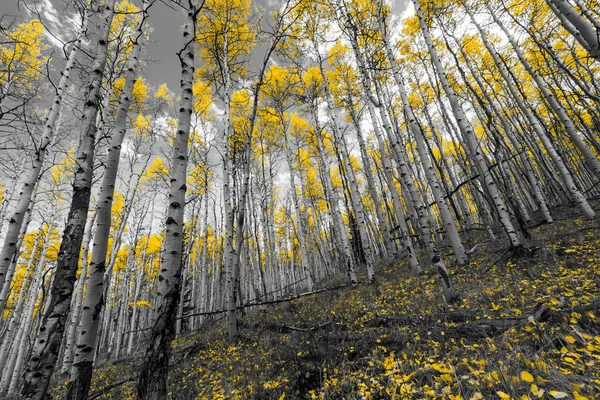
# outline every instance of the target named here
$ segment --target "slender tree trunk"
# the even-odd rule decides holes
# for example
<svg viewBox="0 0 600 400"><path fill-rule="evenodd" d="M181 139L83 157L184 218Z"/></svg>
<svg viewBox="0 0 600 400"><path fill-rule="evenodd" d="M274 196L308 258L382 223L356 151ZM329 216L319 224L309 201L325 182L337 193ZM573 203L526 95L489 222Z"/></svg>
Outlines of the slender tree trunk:
<svg viewBox="0 0 600 400"><path fill-rule="evenodd" d="M35 200L37 196L39 180L35 185L34 191L32 195L30 204L25 214L25 216L21 226L14 253L6 275L6 279L0 293L0 319L3 314L11 289L14 274L20 255L21 249L27 230L32 218L33 208L35 204ZM0 320L0 327L2 324Z"/></svg>
<svg viewBox="0 0 600 400"><path fill-rule="evenodd" d="M96 126L95 122L98 109L107 55L108 35L113 16L114 0L108 0L101 6L100 25L98 34L97 51L94 59L91 78L84 108L81 136L76 158L72 201L58 256L57 265L50 294L49 306L44 313L40 324L38 336L27 362L21 397L28 400L40 400L45 397L57 359L69 311L84 231L89 206L92 182Z"/></svg>
<svg viewBox="0 0 600 400"><path fill-rule="evenodd" d="M356 269L354 257L351 247L346 227L343 221L340 209L338 196L332 183L329 165L325 155L324 140L321 127L318 120L318 112L313 104L311 107L311 111L314 122L314 129L317 140L317 144L321 165L323 169L323 181L325 191L329 196L332 220L340 239L341 245L346 258L345 262L347 266L347 273L352 285L355 286L358 284L356 276Z"/></svg>
<svg viewBox="0 0 600 400"><path fill-rule="evenodd" d="M2 345L0 349L0 370L2 370L2 380L0 383L0 394L5 393L6 386L10 377L6 375L12 374L13 368L6 364L11 361L11 349L18 345L18 335L20 327L23 323L23 308L26 307L26 296L28 288L31 288L31 283L37 280L35 273L41 273L37 267L40 261L36 262L36 254L39 249L40 243L43 239L40 237L41 229L35 240L26 269L14 308L3 336ZM44 249L41 254L44 254L52 231L52 225L50 222L45 236ZM29 278L29 287L27 284ZM15 335L15 328L17 331Z"/></svg>
<svg viewBox="0 0 600 400"><path fill-rule="evenodd" d="M116 179L120 160L121 148L126 132L127 117L132 97L134 83L136 79L140 42L143 32L144 23L147 18L147 11L150 0L144 0L143 13L134 39L125 77L125 81L115 121L114 134L111 139L106 163L106 167L101 185L97 210L92 258L90 264L90 274L87 282L80 327L70 380L65 399L85 400L89 391L101 312L104 305L104 275L106 271L106 257L112 218L111 213ZM125 221L121 221L124 227Z"/></svg>
<svg viewBox="0 0 600 400"><path fill-rule="evenodd" d="M74 294L75 298L73 304L66 341L64 353L63 363L61 367L61 374L68 374L71 370L73 364L74 348L77 343L77 330L80 324L85 283L87 279L89 262L88 261L89 247L92 237L92 228L97 215L96 208L93 212L91 217L89 217L84 230L83 248L82 255L82 264L80 274L77 281L77 285Z"/></svg>
<svg viewBox="0 0 600 400"><path fill-rule="evenodd" d="M510 219L507 208L485 161L484 156L466 116L459 99L449 82L446 76L443 65L431 38L419 0L412 0L416 10L422 32L435 68L441 83L442 87L448 98L460 130L467 144L469 151L473 157L478 170L484 184L492 200L500 221L509 239L511 247L519 247L521 243L520 239Z"/></svg>
<svg viewBox="0 0 600 400"><path fill-rule="evenodd" d="M394 181L392 170L387 154L383 138L375 112L374 107L371 101L367 101L367 106L374 129L379 148L383 168L383 172L387 182L389 190L391 193L395 213L398 224L396 228L392 229L390 233L397 231L400 233L398 239L401 240L407 253L407 257L411 270L417 275L421 274L422 270L416 255L413 242L407 224L400 197Z"/></svg>
<svg viewBox="0 0 600 400"><path fill-rule="evenodd" d="M26 160L24 157L19 168L15 173L12 179L8 190L5 190L3 194L2 200L0 204L2 207L0 213L0 235L2 234L2 230L7 217L8 209L14 195L19 178L23 172L25 167Z"/></svg>
<svg viewBox="0 0 600 400"><path fill-rule="evenodd" d="M337 120L337 116L333 107L333 101L329 89L328 77L323 67L321 57L319 52L318 63L324 83L324 89L328 112L331 119L334 138L339 145L342 161L340 165L340 175L343 174L342 168L346 168L346 172L349 182L349 189L352 206L354 213L358 220L358 225L360 242L364 251L365 255L366 266L369 283L373 283L375 280L372 252L366 229L366 219L363 205L359 194L359 190L349 157L347 153L343 137L340 133L339 124ZM318 48L316 50L318 54Z"/></svg>
<svg viewBox="0 0 600 400"><path fill-rule="evenodd" d="M504 25L497 17L495 13L488 4L486 6L496 23L506 35L520 61L529 74L534 80L538 88L554 112L558 117L567 132L569 137L584 157L588 166L598 179L600 179L600 161L585 142L582 136L577 132L573 122L562 105L550 91L544 82L524 56L519 46L516 42L512 35ZM559 3L566 3L563 0Z"/></svg>
<svg viewBox="0 0 600 400"><path fill-rule="evenodd" d="M147 259L147 255L148 241L146 241L144 252L142 256L140 265L138 266L139 270L137 277L135 281L135 289L133 299L132 313L130 325L130 331L128 338L126 353L128 356L131 355L133 347L133 342L136 335L135 332L137 330L138 322L137 323L138 318L139 308L138 303L140 296L144 275L144 270ZM150 233L148 237L150 237Z"/></svg>
<svg viewBox="0 0 600 400"><path fill-rule="evenodd" d="M284 134L286 158L290 175L290 188L296 219L296 223L298 227L297 237L299 242L302 269L306 275L308 290L312 290L314 285L314 280L312 276L312 271L310 270L309 261L307 241L305 232L306 232L303 219L303 216L300 209L300 204L296 190L295 175L295 170L293 164L293 154L290 147L289 132L291 122L291 118L285 126Z"/></svg>
<svg viewBox="0 0 600 400"><path fill-rule="evenodd" d="M532 167L531 161L520 142L517 140L517 136L504 116L500 111L495 103L488 94L486 88L477 72L468 60L467 55L462 47L458 47L466 63L483 95L486 99L491 112L499 121L505 133L503 137L507 137L514 150L518 155L527 178L527 180L531 186L536 200L544 218L547 223L552 223L553 219L548 208L544 194L542 192L538 177ZM454 38L457 44L459 44L458 39Z"/></svg>
<svg viewBox="0 0 600 400"><path fill-rule="evenodd" d="M382 104L374 95L372 89L372 82L363 59L358 49L358 44L356 38L351 36L351 43L363 82L364 89L367 99L367 106L374 128L375 133L379 146L384 172L389 188L391 192L397 219L399 224L400 236L404 244L411 269L417 275L421 274L422 270L417 259L415 254L412 240L409 233L409 229L406 223L399 194L396 188L392 170L386 152L382 134L374 110L374 105L378 106L382 118L386 118L383 122L385 125L390 141L394 132L390 132L391 128L385 110L382 110ZM397 142L395 152L399 154Z"/></svg>
<svg viewBox="0 0 600 400"><path fill-rule="evenodd" d="M545 0L555 14L561 21L566 30L582 45L591 56L600 61L600 38L598 32L600 28L600 22L594 19L585 7L581 8L584 15L580 14L567 0ZM581 6L581 2L577 2L578 6ZM585 17L588 17L587 22Z"/></svg>
<svg viewBox="0 0 600 400"><path fill-rule="evenodd" d="M445 231L453 249L459 265L464 265L468 263L468 258L464 248L454 219L446 202L440 186L440 183L434 170L425 144L426 137L417 121L410 103L408 99L408 95L400 74L400 70L388 41L384 22L378 17L379 27L386 52L391 65L394 78L399 90L408 124L417 144L417 148L422 165L441 217ZM447 270L445 275L448 275Z"/></svg>
<svg viewBox="0 0 600 400"><path fill-rule="evenodd" d="M156 400L167 398L168 392L167 383L171 345L175 332L175 321L177 305L180 298L182 259L182 245L184 222L184 212L188 158L188 145L193 107L193 98L192 89L194 70L194 49L196 16L199 10L196 2L193 2L187 12L187 18L183 36L184 44L179 56L181 64L181 95L178 126L173 145L172 168L170 182L169 204L166 221L166 232L165 249L161 263L156 302L156 315L140 376L137 389L139 399Z"/></svg>
<svg viewBox="0 0 600 400"><path fill-rule="evenodd" d="M29 297L26 303L22 303L26 310L19 310L19 315L15 315L15 320L19 325L17 333L12 342L12 350L8 358L8 363L3 366L3 371L6 371L3 375L0 390L0 395L9 394L13 394L16 390L17 382L21 376L21 371L24 357L29 347L29 341L28 339L34 319L34 307L38 300L38 293L42 283L42 274L45 264L45 255L50 242L52 227L52 222L50 222L44 240L44 245L40 257L32 274L29 289Z"/></svg>
<svg viewBox="0 0 600 400"><path fill-rule="evenodd" d="M64 69L61 76L52 105L44 122L44 129L35 153L32 166L28 173L19 196L19 200L15 210L9 222L8 230L5 236L4 243L0 255L0 289L4 286L7 270L15 253L17 252L17 245L19 234L24 217L30 205L33 196L33 192L40 175L47 149L51 142L54 134L54 130L59 116L63 100L63 96L68 87L71 71L73 66L86 29L88 18L84 14L83 19L82 26L72 47Z"/></svg>
<svg viewBox="0 0 600 400"><path fill-rule="evenodd" d="M563 183L570 195L572 200L576 203L585 216L590 219L594 218L595 214L588 202L575 183L571 174L568 170L563 160L556 150L555 146L547 135L540 123L531 110L525 103L519 92L504 66L498 54L489 42L487 35L476 20L471 10L463 3L468 14L471 20L477 29L484 45L493 58L496 66L510 92L513 99L541 141L548 155L555 165L562 179Z"/></svg>

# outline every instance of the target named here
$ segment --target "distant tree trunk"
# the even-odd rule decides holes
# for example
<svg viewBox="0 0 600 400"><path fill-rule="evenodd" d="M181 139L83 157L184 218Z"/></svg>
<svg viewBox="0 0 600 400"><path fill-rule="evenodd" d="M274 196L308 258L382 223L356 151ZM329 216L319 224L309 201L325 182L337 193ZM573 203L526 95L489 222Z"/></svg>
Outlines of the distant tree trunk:
<svg viewBox="0 0 600 400"><path fill-rule="evenodd" d="M376 115L372 101L367 101L367 106L374 129L379 148L383 168L383 172L388 185L388 188L391 193L393 204L398 226L392 229L390 233L399 232L398 239L402 241L408 262L412 272L419 276L423 271L416 256L413 240L411 237L406 221L406 217L402 207L400 196L396 187L390 162L387 155L382 133Z"/></svg>
<svg viewBox="0 0 600 400"><path fill-rule="evenodd" d="M449 101L456 118L460 131L474 160L482 181L488 191L500 221L508 237L511 247L515 248L521 246L521 241L510 219L506 205L487 165L482 150L477 144L476 137L458 98L447 78L443 65L431 38L419 0L412 0L416 10L422 32L439 79Z"/></svg>
<svg viewBox="0 0 600 400"><path fill-rule="evenodd" d="M529 107L524 101L502 62L498 54L489 42L487 35L475 18L472 11L462 2L471 20L477 29L484 45L493 58L496 66L499 72L506 84L513 99L535 132L542 143L548 155L555 165L561 177L565 187L569 193L572 199L578 206L587 218L594 218L595 213L575 183L573 177L567 168L566 164L557 151L554 145L546 133L544 129Z"/></svg>
<svg viewBox="0 0 600 400"><path fill-rule="evenodd" d="M416 257L413 244L402 208L400 196L396 188L391 165L387 156L383 136L374 109L374 105L378 106L382 118L386 118L382 121L385 124L389 139L392 140L392 136L391 127L385 110L382 110L382 104L375 96L372 89L372 81L362 56L359 51L357 42L355 37L351 36L351 43L363 82L364 89L367 100L367 106L372 122L378 143L382 161L384 173L391 193L395 209L395 213L399 224L395 231L399 229L401 238L405 247L410 266L413 272L418 275L423 272Z"/></svg>
<svg viewBox="0 0 600 400"><path fill-rule="evenodd" d="M308 248L305 228L302 213L301 213L299 200L296 191L296 173L293 164L293 154L290 146L289 131L291 120L285 125L284 135L286 159L290 175L290 188L296 221L298 227L297 232L297 236L300 248L302 269L303 269L307 279L307 286L309 290L313 290L314 282L309 264Z"/></svg>
<svg viewBox="0 0 600 400"><path fill-rule="evenodd" d="M314 129L317 140L317 144L320 161L323 169L323 178L325 191L329 197L332 217L335 230L339 236L342 248L346 258L343 262L347 263L347 273L351 283L355 287L358 283L356 276L356 269L354 257L351 247L346 227L343 221L339 203L339 199L331 180L331 176L329 164L325 156L324 140L322 132L322 128L319 124L318 119L318 112L315 105L311 105L311 111L314 122Z"/></svg>
<svg viewBox="0 0 600 400"><path fill-rule="evenodd" d="M546 199L541 189L538 177L532 167L531 161L510 125L488 93L486 88L482 80L469 61L466 53L462 46L458 46L459 50L464 59L467 66L471 72L473 77L481 91L482 95L487 99L487 105L490 109L492 115L499 120L505 134L502 138L506 137L518 155L525 173L527 179L534 193L534 196L539 206L546 223L552 223L553 219L547 205ZM459 45L458 39L452 36L456 43Z"/></svg>
<svg viewBox="0 0 600 400"><path fill-rule="evenodd" d="M128 356L132 354L134 338L136 337L135 331L137 330L139 309L138 303L140 296L144 275L144 266L146 261L147 255L147 244L142 257L142 262L139 266L139 270L135 282L135 289L132 301L133 301L131 321L129 326L130 332L128 336L128 340L127 344L126 353Z"/></svg>
<svg viewBox="0 0 600 400"><path fill-rule="evenodd" d="M361 127L359 118L355 111L351 108L349 112L356 131L364 171L367 182L367 186L371 197L379 225L379 230L383 238L385 250L393 258L397 258L397 248L391 237L389 224L386 218L376 189L375 182L373 177L371 160L367 150L363 136L363 132Z"/></svg>
<svg viewBox="0 0 600 400"><path fill-rule="evenodd" d="M19 200L15 210L9 222L8 230L6 234L0 256L0 287L1 289L4 285L8 268L14 255L17 251L17 245L19 234L24 217L30 205L35 187L40 175L47 149L51 142L53 137L56 124L59 117L65 91L68 87L71 71L73 66L86 29L88 20L87 15L83 15L82 27L81 27L71 49L64 69L61 76L52 105L45 120L43 132L38 145L37 145L32 167L28 173L19 196Z"/></svg>
<svg viewBox="0 0 600 400"><path fill-rule="evenodd" d="M38 336L27 362L21 396L27 400L40 400L45 397L57 359L68 316L84 231L89 206L92 182L96 126L95 122L101 94L101 90L107 56L108 36L113 16L114 0L108 0L101 6L100 25L98 33L97 52L94 58L91 77L85 102L81 135L76 158L72 201L58 256L57 265L49 297L49 306L45 311L40 324Z"/></svg>
<svg viewBox="0 0 600 400"><path fill-rule="evenodd" d="M24 356L29 349L29 337L34 320L34 307L38 300L38 293L42 284L42 275L45 264L45 255L50 244L50 239L53 225L50 221L44 240L44 245L42 249L40 257L37 261L35 269L32 273L28 290L29 295L27 301L22 302L17 314L13 316L18 328L16 335L12 341L12 348L5 365L3 365L3 373L0 391L0 395L10 395L16 392L18 382L21 377L21 372L23 364ZM32 260L36 259L32 251ZM24 279L23 284L23 289L26 287Z"/></svg>
<svg viewBox="0 0 600 400"><path fill-rule="evenodd" d="M586 163L597 179L600 179L600 161L592 151L579 133L577 132L573 122L562 105L550 91L544 82L526 58L510 32L496 15L488 3L486 6L496 23L506 35L520 61L529 74L534 80L538 88L554 112L558 117L567 132L568 136L579 150L585 159ZM559 1L562 3L565 1Z"/></svg>
<svg viewBox="0 0 600 400"><path fill-rule="evenodd" d="M454 220L442 192L439 180L434 171L425 143L426 139L425 135L417 121L410 103L404 83L400 74L400 70L395 58L388 40L384 22L382 16L378 18L379 28L387 55L392 67L393 76L398 87L407 121L417 145L420 160L437 205L444 228L453 249L459 265L464 265L468 263L468 259Z"/></svg>
<svg viewBox="0 0 600 400"><path fill-rule="evenodd" d="M9 364L11 360L11 349L18 345L18 331L23 322L23 309L26 303L26 296L28 288L27 284L29 279L29 286L36 279L35 274L38 264L36 254L39 250L40 243L43 239L41 238L41 229L36 236L30 256L17 298L16 299L13 311L8 320L8 323L3 334L3 338L0 350L0 370L2 371L0 385L0 395L5 394L6 387L10 382L10 376L13 372L13 368ZM51 226L49 230L46 234L46 239L50 238Z"/></svg>
<svg viewBox="0 0 600 400"><path fill-rule="evenodd" d="M167 384L171 346L175 333L175 320L177 312L177 304L180 299L182 260L182 246L184 222L184 212L188 158L188 145L193 107L193 95L192 90L194 70L195 28L196 17L199 10L197 2L191 2L190 7L187 11L187 17L183 35L184 46L178 55L181 63L181 95L178 125L173 144L172 168L170 181L169 206L167 211L165 249L162 258L155 306L156 312L150 339L137 387L138 397L145 400L156 400L168 398Z"/></svg>
<svg viewBox="0 0 600 400"><path fill-rule="evenodd" d="M371 246L369 240L366 228L366 219L364 209L356 180L343 138L340 132L339 124L337 120L337 116L334 109L333 100L329 91L329 86L327 74L323 67L323 63L318 48L314 50L319 54L318 64L324 83L324 89L327 106L335 141L340 144L338 145L341 154L340 175L344 174L342 168L345 168L349 183L350 198L355 215L357 219L360 242L364 251L367 273L367 277L370 283L375 282L375 276Z"/></svg>

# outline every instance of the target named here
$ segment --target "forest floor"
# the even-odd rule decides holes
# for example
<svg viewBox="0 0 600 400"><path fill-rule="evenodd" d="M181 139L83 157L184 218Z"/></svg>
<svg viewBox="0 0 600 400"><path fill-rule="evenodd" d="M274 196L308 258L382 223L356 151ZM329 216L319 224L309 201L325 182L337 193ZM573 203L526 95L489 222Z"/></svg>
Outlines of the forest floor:
<svg viewBox="0 0 600 400"><path fill-rule="evenodd" d="M173 399L305 399L600 399L600 229L597 222L574 216L572 210L563 208L554 211L558 222L532 229L527 253L509 259L502 241L491 242L475 249L470 265L464 267L450 266L460 300L448 306L442 301L437 275L429 269L421 279L413 276L404 262L379 265L376 271L379 284L333 290L272 306L267 310L248 313L241 322L239 340L234 344L229 343L224 329L217 324L195 335L176 341L170 379ZM131 380L108 391L103 390L130 377L139 361L130 360L97 369L90 398L121 399L134 398L135 382ZM321 286L337 286L340 282L330 281Z"/></svg>

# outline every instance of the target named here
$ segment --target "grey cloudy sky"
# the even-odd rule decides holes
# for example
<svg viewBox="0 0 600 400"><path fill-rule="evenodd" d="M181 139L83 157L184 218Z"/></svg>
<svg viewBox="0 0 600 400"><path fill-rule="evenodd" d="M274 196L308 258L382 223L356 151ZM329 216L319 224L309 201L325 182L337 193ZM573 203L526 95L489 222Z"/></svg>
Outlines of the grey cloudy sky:
<svg viewBox="0 0 600 400"><path fill-rule="evenodd" d="M151 42L147 46L147 62L145 70L145 74L150 84L156 87L163 83L167 84L174 92L178 92L180 68L176 53L181 46L181 30L185 17L181 10L176 6L170 7L164 4L170 1L164 0L165 2L157 1L150 11L149 23L153 30ZM43 21L51 34L47 36L52 40L52 35L63 40L67 39L73 34L71 30L78 24L71 19L71 13L65 5L71 1L64 2L60 0L27 0L28 5L34 4L41 14ZM3 26L14 19L21 22L29 15L20 0L0 0L0 16L4 16L1 21ZM256 0L255 3L268 13L281 4L283 0ZM401 15L406 9L409 0L391 0L391 7L394 14ZM54 43L58 46L58 41L54 39ZM256 58L262 58L260 54ZM134 0L135 4L140 2Z"/></svg>

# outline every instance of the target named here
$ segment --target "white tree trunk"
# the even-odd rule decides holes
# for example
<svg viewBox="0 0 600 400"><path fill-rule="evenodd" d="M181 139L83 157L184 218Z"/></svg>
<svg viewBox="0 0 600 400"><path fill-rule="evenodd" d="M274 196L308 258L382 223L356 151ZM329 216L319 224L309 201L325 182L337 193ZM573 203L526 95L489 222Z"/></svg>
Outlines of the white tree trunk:
<svg viewBox="0 0 600 400"><path fill-rule="evenodd" d="M429 32L419 0L412 0L419 19L420 27L442 87L449 101L457 122L460 131L475 162L484 183L489 193L498 215L501 223L509 239L512 248L521 246L521 241L512 223L506 206L488 167L481 149L478 145L474 132L468 121L459 99L456 93L447 79L440 57L438 55Z"/></svg>
<svg viewBox="0 0 600 400"><path fill-rule="evenodd" d="M68 331L65 346L63 362L61 369L61 374L66 374L70 373L72 365L74 352L74 347L76 344L77 331L80 322L85 283L87 279L88 271L88 262L89 246L92 236L92 229L96 216L97 207L92 213L92 216L88 218L84 232L82 256L82 264L80 274L77 281L77 285L74 294L74 298L72 302L72 308Z"/></svg>
<svg viewBox="0 0 600 400"><path fill-rule="evenodd" d="M469 15L471 20L478 30L483 43L488 51L492 56L496 66L519 109L524 113L527 120L541 141L548 155L554 163L560 175L564 185L571 196L572 199L578 206L587 218L594 218L595 214L588 202L575 183L564 162L556 150L553 144L546 134L543 127L523 100L518 90L508 74L498 54L490 43L485 32L476 20L468 7L464 7Z"/></svg>
<svg viewBox="0 0 600 400"><path fill-rule="evenodd" d="M101 185L96 213L95 232L92 257L89 267L90 271L86 286L86 293L84 299L78 338L73 361L73 367L67 392L66 398L82 400L86 398L91 383L93 363L96 347L101 311L104 305L104 275L106 271L106 258L112 218L111 211L122 145L126 132L127 117L132 98L134 85L137 75L138 58L141 48L141 40L149 2L145 0L143 7L141 20L138 26L127 65L124 86L121 95L118 109L115 119L114 133L111 139L103 179ZM124 217L120 224L124 227L126 219ZM115 247L118 252L118 243Z"/></svg>
<svg viewBox="0 0 600 400"><path fill-rule="evenodd" d="M108 36L113 16L114 0L107 0L101 7L97 45L84 110L80 142L76 154L72 201L58 256L57 265L50 293L49 305L42 318L39 329L39 333L27 363L21 395L25 400L40 400L45 397L56 363L68 316L84 231L89 206L93 173L94 150L96 127L95 123L101 94L101 90L107 56Z"/></svg>
<svg viewBox="0 0 600 400"><path fill-rule="evenodd" d="M528 73L534 80L538 88L552 109L558 117L567 132L569 137L584 157L586 163L597 179L600 179L600 161L592 151L583 138L577 131L573 122L562 105L550 91L544 82L523 54L518 44L515 40L513 36L504 25L497 17L489 5L485 5L496 23L505 34L512 46L515 53ZM560 4L565 1L559 1Z"/></svg>
<svg viewBox="0 0 600 400"><path fill-rule="evenodd" d="M73 66L86 29L88 20L87 15L84 15L81 29L79 31L68 57L67 62L61 76L52 105L44 123L44 127L33 161L32 167L28 173L19 196L19 200L15 210L10 220L8 229L0 255L0 288L4 286L7 270L14 255L17 251L17 243L21 227L25 214L29 208L33 196L33 192L40 175L47 149L51 142L62 104L64 92L68 87L71 71Z"/></svg>
<svg viewBox="0 0 600 400"><path fill-rule="evenodd" d="M189 7L183 35L184 44L179 56L181 64L181 92L178 125L173 144L172 168L170 177L169 205L167 210L165 248L161 262L159 280L155 302L156 316L153 322L153 326L138 384L138 397L150 400L163 399L167 397L167 381L171 348L171 342L174 337L175 321L177 306L180 297L182 262L182 245L184 222L184 210L187 187L186 183L188 160L188 146L193 108L193 94L192 90L194 73L195 23L198 8L194 1Z"/></svg>

